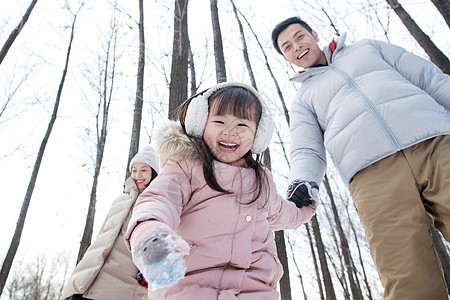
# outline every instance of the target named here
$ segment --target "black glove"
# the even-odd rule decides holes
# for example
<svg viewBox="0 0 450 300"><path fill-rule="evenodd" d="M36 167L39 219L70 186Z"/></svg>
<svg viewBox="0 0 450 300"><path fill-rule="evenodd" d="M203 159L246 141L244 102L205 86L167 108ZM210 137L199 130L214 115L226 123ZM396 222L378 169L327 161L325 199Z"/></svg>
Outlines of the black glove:
<svg viewBox="0 0 450 300"><path fill-rule="evenodd" d="M295 180L289 186L287 192L287 200L293 202L299 208L306 206L312 205L313 208L315 208L318 201L318 197L319 187L317 183L313 181Z"/></svg>

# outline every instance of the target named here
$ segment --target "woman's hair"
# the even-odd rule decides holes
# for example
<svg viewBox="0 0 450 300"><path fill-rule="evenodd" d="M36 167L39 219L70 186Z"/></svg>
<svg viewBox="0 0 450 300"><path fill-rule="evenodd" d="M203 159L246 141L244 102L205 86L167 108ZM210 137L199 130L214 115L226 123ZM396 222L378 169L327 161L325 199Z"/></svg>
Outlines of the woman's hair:
<svg viewBox="0 0 450 300"><path fill-rule="evenodd" d="M208 106L210 110L213 106L217 115L221 115L230 114L243 119L254 120L258 125L262 112L262 105L259 99L251 92L243 87L235 86L229 86L221 89L212 94L208 99ZM180 105L177 110L177 116L184 131L191 141L197 151L202 162L204 176L207 184L214 190L228 194L230 191L224 190L218 183L215 177L213 167L213 162L215 158L211 151L203 139L191 136L186 133L185 122L186 111L192 99L206 92L206 90L191 97ZM260 155L257 155L255 160L250 150L243 156L249 168L255 169L256 183L253 190L248 193L256 192L255 198L251 201L244 204L250 204L256 201L261 195L264 187L268 186L268 180L264 169L260 163L261 159Z"/></svg>
<svg viewBox="0 0 450 300"><path fill-rule="evenodd" d="M150 180L149 184L157 177L158 173L152 168L151 167L152 173L152 178Z"/></svg>

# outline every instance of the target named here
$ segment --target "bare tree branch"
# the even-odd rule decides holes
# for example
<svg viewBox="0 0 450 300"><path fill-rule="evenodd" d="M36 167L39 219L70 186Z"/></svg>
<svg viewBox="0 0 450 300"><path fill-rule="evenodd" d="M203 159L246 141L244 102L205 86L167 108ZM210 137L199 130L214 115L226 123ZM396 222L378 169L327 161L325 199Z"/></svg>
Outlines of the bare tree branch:
<svg viewBox="0 0 450 300"><path fill-rule="evenodd" d="M17 27L12 31L7 40L0 51L0 64L1 64L7 53L15 40L25 25L28 20L29 17L37 2L37 0L33 0L29 6L25 14Z"/></svg>

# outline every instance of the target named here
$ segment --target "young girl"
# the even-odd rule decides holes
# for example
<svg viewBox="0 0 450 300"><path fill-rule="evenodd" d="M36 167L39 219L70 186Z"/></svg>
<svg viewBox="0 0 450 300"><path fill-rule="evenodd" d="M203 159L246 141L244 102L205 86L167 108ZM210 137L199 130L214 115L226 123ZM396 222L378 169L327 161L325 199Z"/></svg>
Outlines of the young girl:
<svg viewBox="0 0 450 300"><path fill-rule="evenodd" d="M179 110L179 122L168 122L153 136L157 153L161 155L162 168L160 174L138 198L125 238L133 256L133 260L149 282L149 299L212 299L278 299L277 284L283 273L282 266L278 260L273 230L295 229L312 217L314 209L311 205L300 209L277 194L276 187L271 175L252 155L263 152L267 147L272 136L273 124L265 109L257 91L245 84L229 82L217 85L183 103ZM171 247L184 256L185 273L155 287L151 285L159 275L152 271L155 262L165 262L168 251L160 251ZM167 267L168 275L173 270Z"/></svg>
<svg viewBox="0 0 450 300"><path fill-rule="evenodd" d="M147 288L139 284L137 276L138 270L132 260L130 252L126 248L123 239L126 228L131 217L131 211L139 194L143 191L156 176L159 171L159 160L153 151L151 147L147 147L134 156L129 165L131 176L125 181L125 192L114 201L96 239L88 249L65 286L62 299L110 299L114 300L133 299L147 299Z"/></svg>

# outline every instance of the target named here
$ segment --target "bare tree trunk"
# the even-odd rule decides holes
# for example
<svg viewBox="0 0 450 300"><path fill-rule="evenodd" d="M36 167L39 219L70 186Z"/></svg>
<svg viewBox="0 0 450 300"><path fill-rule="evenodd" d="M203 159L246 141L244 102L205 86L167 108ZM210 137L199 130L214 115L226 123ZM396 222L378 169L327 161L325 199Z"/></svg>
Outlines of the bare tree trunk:
<svg viewBox="0 0 450 300"><path fill-rule="evenodd" d="M386 0L387 2L398 16L411 34L426 52L432 62L438 66L445 74L450 74L450 64L449 60L436 46L431 40L428 35L425 34L410 16L398 2L397 0Z"/></svg>
<svg viewBox="0 0 450 300"><path fill-rule="evenodd" d="M190 72L191 78L190 92L190 96L196 95L197 91L196 75L195 68L194 57L192 51L192 49L190 45L190 41L188 37L189 51L189 55L188 64Z"/></svg>
<svg viewBox="0 0 450 300"><path fill-rule="evenodd" d="M432 238L440 261L442 266L449 295L450 295L450 259L445 246L431 219L432 218L429 218L430 224L430 229L432 234Z"/></svg>
<svg viewBox="0 0 450 300"><path fill-rule="evenodd" d="M59 86L52 114L46 133L41 143L25 196L17 223L15 231L11 242L10 247L4 260L2 266L0 273L0 295L1 295L7 279L19 245L27 213L33 192L46 146L56 120L62 93L68 69L71 50L74 35L77 13L73 14L74 18L72 23L70 39L66 56L65 65Z"/></svg>
<svg viewBox="0 0 450 300"><path fill-rule="evenodd" d="M105 56L105 60L101 59L100 62L104 61L103 72L103 77L100 81L102 86L98 89L98 87L93 87L99 90L99 99L97 107L96 122L96 131L97 143L96 156L93 180L87 216L84 230L77 259L77 264L83 257L88 248L91 244L95 216L96 202L96 195L98 183L104 152L108 130L108 124L109 110L112 98L114 88L115 68L117 59L116 55L117 35L117 25L114 19L111 29L111 34L107 43ZM112 69L110 74L109 70L110 65Z"/></svg>
<svg viewBox="0 0 450 300"><path fill-rule="evenodd" d="M280 280L280 292L281 300L291 300L291 289L289 271L288 259L285 242L284 231L280 230L275 232L275 241L277 249L277 255L279 260L283 267L284 274ZM269 147L262 153L263 163L270 171L271 169L271 161Z"/></svg>
<svg viewBox="0 0 450 300"><path fill-rule="evenodd" d="M253 72L251 66L248 53L248 49L242 24L238 16L237 9L233 1L231 0L230 1L232 5L234 14L237 21L240 33L241 39L243 46L243 54L246 65L248 71L251 84L256 90L257 88L256 83Z"/></svg>
<svg viewBox="0 0 450 300"><path fill-rule="evenodd" d="M290 280L288 259L285 240L284 231L280 230L275 232L275 241L277 249L277 255L283 268L283 275L280 281L280 300L292 300L291 291L291 287ZM271 161L269 147L262 153L263 159L263 164L271 171Z"/></svg>
<svg viewBox="0 0 450 300"><path fill-rule="evenodd" d="M269 72L271 77L273 80L279 97L281 102L286 120L289 126L290 120L288 110L284 100L284 98L278 83L273 73L269 64L267 56L265 53L264 48L260 42L256 34L252 28L249 22L243 14L239 11L239 12L246 22L254 36L263 54L266 66Z"/></svg>
<svg viewBox="0 0 450 300"><path fill-rule="evenodd" d="M436 7L443 17L449 28L450 28L450 4L449 0L431 0L431 1Z"/></svg>
<svg viewBox="0 0 450 300"><path fill-rule="evenodd" d="M314 249L314 244L312 238L311 231L308 224L305 224L306 229L309 242L313 260L314 264L315 271L317 279L320 295L320 299L323 300L325 299L321 278L319 270L318 262Z"/></svg>
<svg viewBox="0 0 450 300"><path fill-rule="evenodd" d="M352 295L352 299L362 299L362 295L361 290L358 284L357 285L358 280L357 273L353 267L354 265L352 260L351 253L349 247L347 238L344 233L338 213L327 175L325 175L324 180L324 184L330 200L337 232L339 236L341 247L348 279L350 284L350 288Z"/></svg>
<svg viewBox="0 0 450 300"><path fill-rule="evenodd" d="M187 25L188 0L175 0L174 17L174 26L173 49L170 87L169 102L169 119L176 119L176 109L183 101L187 99L187 90L188 76L187 72L188 64L188 55L189 51L188 42L188 23Z"/></svg>
<svg viewBox="0 0 450 300"><path fill-rule="evenodd" d="M364 279L364 283L366 287L368 294L368 296L367 294L369 300L372 300L373 298L370 285L369 284L367 275L365 270L365 266L363 260L361 249L356 231L350 216L348 209L347 210L347 214L349 218L349 223L351 227L357 247L359 257L359 261L361 266Z"/></svg>
<svg viewBox="0 0 450 300"><path fill-rule="evenodd" d="M300 281L300 283L302 290L304 300L307 300L307 295L306 293L302 275L299 266L295 257L295 255L293 255L292 259L293 259L294 266L296 267L298 273L298 277ZM293 246L290 240L289 235L287 235L287 242L290 247L291 253L294 254L294 252ZM314 252L313 255L315 255Z"/></svg>
<svg viewBox="0 0 450 300"><path fill-rule="evenodd" d="M32 0L32 1L27 10L25 14L17 27L12 31L7 40L0 51L0 65L15 40L25 25L28 20L29 17L37 2L37 0Z"/></svg>
<svg viewBox="0 0 450 300"><path fill-rule="evenodd" d="M280 300L292 300L291 293L291 289L289 272L288 261L284 233L284 231L275 231L275 240L277 248L277 254L280 261L283 267L284 274L280 280Z"/></svg>
<svg viewBox="0 0 450 300"><path fill-rule="evenodd" d="M130 176L130 172L128 166L132 159L139 149L139 142L141 126L142 111L143 105L143 92L144 78L145 56L145 49L144 26L144 11L143 0L139 0L139 22L138 26L139 30L139 54L138 63L137 82L137 86L134 110L132 130L128 160L126 168L126 173L125 180Z"/></svg>
<svg viewBox="0 0 450 300"><path fill-rule="evenodd" d="M322 272L326 295L326 300L336 300L336 295L334 289L333 284L329 270L325 253L326 252L325 248L320 232L319 224L316 216L313 216L311 220L318 253L320 263Z"/></svg>
<svg viewBox="0 0 450 300"><path fill-rule="evenodd" d="M342 253L342 250L339 243L336 230L332 230L329 234L331 235L331 239L333 240L335 247L335 255L329 255L329 262L331 265L341 286L343 291L343 295L344 299L351 299L350 294L350 290L346 275L346 269L345 264ZM333 224L332 218L328 210L325 210L325 215L329 223L329 224ZM337 259L338 263L334 261ZM339 267L338 265L339 262Z"/></svg>
<svg viewBox="0 0 450 300"><path fill-rule="evenodd" d="M217 0L211 0L210 4L211 8L211 13L213 33L214 43L215 62L216 68L216 77L217 83L225 82L227 80L226 73L225 62L223 50L223 46L220 26L218 12Z"/></svg>

